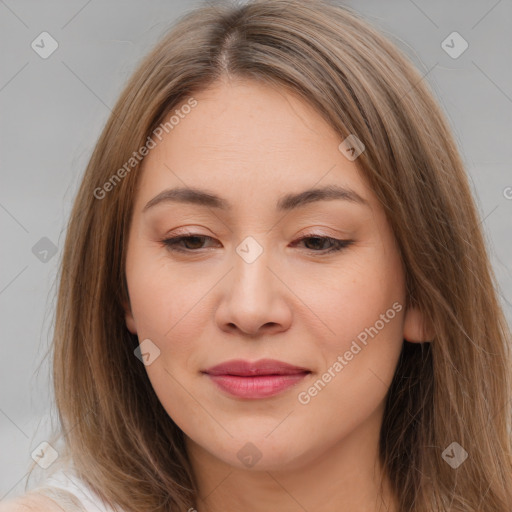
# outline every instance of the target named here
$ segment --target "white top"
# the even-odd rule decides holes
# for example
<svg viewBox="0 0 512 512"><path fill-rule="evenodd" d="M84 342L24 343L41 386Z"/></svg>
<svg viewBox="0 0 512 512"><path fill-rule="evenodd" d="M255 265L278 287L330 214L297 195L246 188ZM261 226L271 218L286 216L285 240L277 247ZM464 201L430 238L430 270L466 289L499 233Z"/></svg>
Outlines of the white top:
<svg viewBox="0 0 512 512"><path fill-rule="evenodd" d="M46 491L52 488L64 489L76 497L79 501L83 509L77 509L68 502L65 501L65 497L45 492L44 494L58 503L62 506L66 506L65 510L68 511L72 509L82 512L113 512L112 508L103 503L103 500L89 488L85 482L79 478L72 468L68 468L59 470L44 480L43 484L34 489L35 492L44 490Z"/></svg>

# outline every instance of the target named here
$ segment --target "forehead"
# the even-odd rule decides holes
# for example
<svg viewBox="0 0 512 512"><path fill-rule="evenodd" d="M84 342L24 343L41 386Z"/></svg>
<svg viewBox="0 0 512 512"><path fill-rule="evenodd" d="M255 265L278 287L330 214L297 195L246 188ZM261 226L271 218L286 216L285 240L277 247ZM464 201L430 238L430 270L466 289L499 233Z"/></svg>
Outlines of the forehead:
<svg viewBox="0 0 512 512"><path fill-rule="evenodd" d="M352 189L361 196L369 194L356 163L345 158L338 149L342 139L314 109L300 98L284 89L248 81L221 82L193 96L198 105L180 116L179 121L157 143L144 160L139 190L143 200L147 200L168 187L200 187L215 191L224 196L231 196L233 204L254 194L281 197L284 192L296 192L318 186L338 184ZM174 110L180 111L179 104Z"/></svg>

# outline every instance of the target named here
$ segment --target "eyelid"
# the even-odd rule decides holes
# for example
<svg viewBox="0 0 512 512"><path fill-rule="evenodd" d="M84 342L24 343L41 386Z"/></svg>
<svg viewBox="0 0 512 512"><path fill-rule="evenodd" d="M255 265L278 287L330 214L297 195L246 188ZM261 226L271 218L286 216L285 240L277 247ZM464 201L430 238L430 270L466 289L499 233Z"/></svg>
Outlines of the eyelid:
<svg viewBox="0 0 512 512"><path fill-rule="evenodd" d="M215 237L211 235L202 234L197 232L192 229L187 227L185 228L174 230L170 233L165 235L162 240L171 239L185 237L197 237L215 239ZM307 231L297 236L296 241L311 237L314 238L330 238L330 239L343 241L344 240L339 238L338 239L339 235L331 235L326 233L315 231Z"/></svg>
<svg viewBox="0 0 512 512"><path fill-rule="evenodd" d="M355 241L352 239L340 239L319 233L307 232L294 240L292 245L297 245L305 239L312 239L316 238L325 241L330 241L332 244L331 248L318 250L308 249L305 251L320 257L340 252L352 245ZM190 249L179 247L179 243L190 238L198 238L202 239L217 240L209 235L204 235L187 231L185 234L175 234L166 237L159 242L171 252L192 255L199 255L203 252L209 248Z"/></svg>

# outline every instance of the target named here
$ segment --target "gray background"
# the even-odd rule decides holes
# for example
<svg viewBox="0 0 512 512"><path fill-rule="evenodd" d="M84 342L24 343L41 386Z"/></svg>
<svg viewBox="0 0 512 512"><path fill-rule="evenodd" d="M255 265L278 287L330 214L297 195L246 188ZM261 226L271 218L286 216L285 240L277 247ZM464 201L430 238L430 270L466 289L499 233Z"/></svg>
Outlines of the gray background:
<svg viewBox="0 0 512 512"><path fill-rule="evenodd" d="M94 145L125 82L139 62L177 16L200 4L196 1L45 1L0 0L0 31L2 43L0 86L0 150L1 158L0 223L2 235L0 278L1 343L0 398L0 499L22 495L31 452L47 437L52 400L48 360L42 359L50 344L55 300L55 279L73 196ZM510 323L512 288L512 201L505 192L512 184L510 165L512 158L512 86L511 82L512 10L511 0L438 1L414 0L356 0L346 2L394 37L422 71L448 116L472 182L500 288L501 300ZM60 46L51 56L44 60L30 46L43 30L49 32ZM440 43L455 30L470 44L462 55L454 60L443 49ZM58 248L55 255L42 262L31 250L45 236Z"/></svg>

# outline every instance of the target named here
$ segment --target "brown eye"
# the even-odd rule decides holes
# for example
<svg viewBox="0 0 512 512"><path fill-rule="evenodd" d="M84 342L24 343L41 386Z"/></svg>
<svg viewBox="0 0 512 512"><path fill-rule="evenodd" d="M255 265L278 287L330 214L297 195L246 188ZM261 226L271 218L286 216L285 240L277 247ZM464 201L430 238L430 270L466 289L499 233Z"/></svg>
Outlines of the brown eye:
<svg viewBox="0 0 512 512"><path fill-rule="evenodd" d="M306 249L312 252L325 254L339 251L351 245L354 240L341 240L330 237L306 235L295 242L295 244L305 242ZM162 240L162 244L172 251L187 253L193 253L205 248L203 244L206 240L215 240L211 237L200 235L186 235L173 237Z"/></svg>
<svg viewBox="0 0 512 512"><path fill-rule="evenodd" d="M206 239L214 240L211 237L199 235L190 235L188 236L181 236L173 237L163 240L162 239L162 243L172 251L185 252L194 252L200 249L204 249L203 244Z"/></svg>
<svg viewBox="0 0 512 512"><path fill-rule="evenodd" d="M353 243L353 240L341 240L329 237L306 235L298 240L297 243L303 242L308 240L314 242L311 244L305 244L313 247L307 249L316 252L320 252L329 253L339 251L347 247ZM330 247L325 247L326 243L330 244Z"/></svg>

